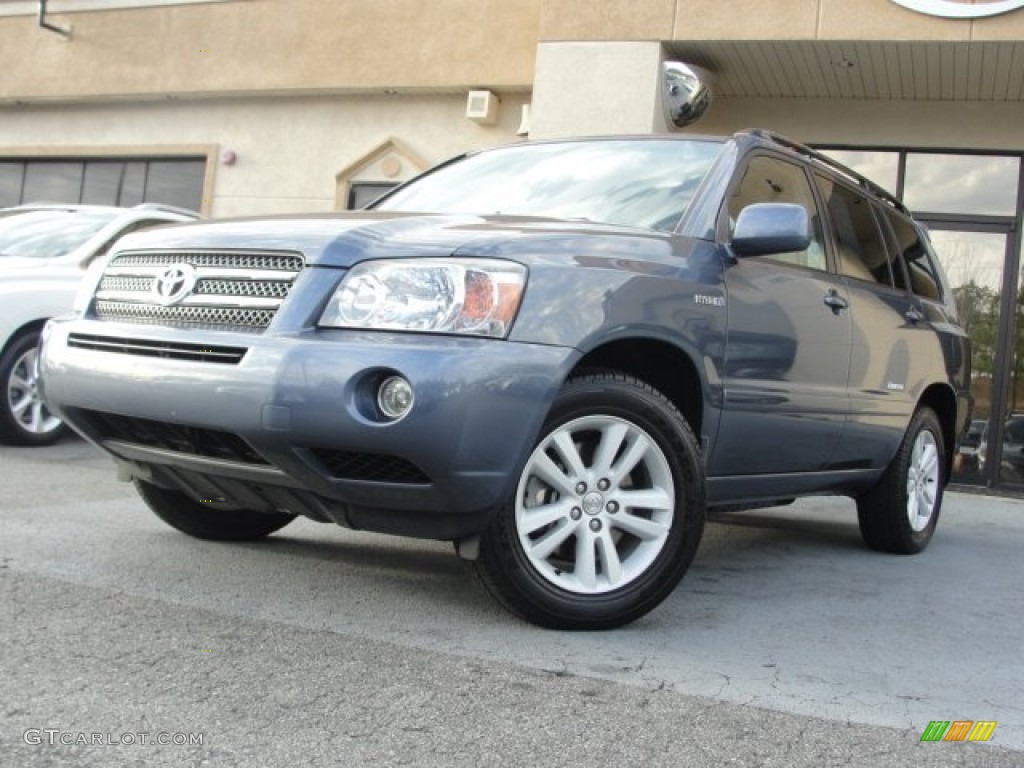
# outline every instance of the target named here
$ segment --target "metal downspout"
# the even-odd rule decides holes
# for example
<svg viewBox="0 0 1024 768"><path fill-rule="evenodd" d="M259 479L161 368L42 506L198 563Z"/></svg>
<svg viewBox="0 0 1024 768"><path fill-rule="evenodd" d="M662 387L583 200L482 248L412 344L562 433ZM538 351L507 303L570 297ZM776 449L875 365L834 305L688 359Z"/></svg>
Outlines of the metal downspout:
<svg viewBox="0 0 1024 768"><path fill-rule="evenodd" d="M37 21L39 27L59 34L67 39L70 39L72 32L71 28L66 29L50 23L46 21L47 5L47 0L39 0Z"/></svg>

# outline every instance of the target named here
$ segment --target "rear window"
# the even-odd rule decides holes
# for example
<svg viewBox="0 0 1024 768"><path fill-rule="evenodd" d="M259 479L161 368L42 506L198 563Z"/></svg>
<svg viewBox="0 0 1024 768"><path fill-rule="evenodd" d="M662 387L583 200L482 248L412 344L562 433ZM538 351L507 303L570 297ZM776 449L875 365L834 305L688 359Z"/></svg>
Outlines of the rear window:
<svg viewBox="0 0 1024 768"><path fill-rule="evenodd" d="M835 236L841 272L846 276L891 287L893 285L888 254L870 201L862 195L819 174L814 175L826 203Z"/></svg>
<svg viewBox="0 0 1024 768"><path fill-rule="evenodd" d="M929 244L920 230L904 217L894 212L888 212L889 218L901 257L906 266L911 289L914 294L935 301L942 301L944 297L942 288L943 282Z"/></svg>

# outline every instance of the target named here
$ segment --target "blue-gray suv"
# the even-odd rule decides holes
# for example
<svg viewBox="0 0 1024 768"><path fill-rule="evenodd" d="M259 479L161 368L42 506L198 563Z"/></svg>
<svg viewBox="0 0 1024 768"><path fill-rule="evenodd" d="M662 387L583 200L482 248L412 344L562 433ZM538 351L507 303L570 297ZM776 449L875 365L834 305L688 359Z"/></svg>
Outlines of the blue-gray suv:
<svg viewBox="0 0 1024 768"><path fill-rule="evenodd" d="M933 536L957 441L970 419L970 347L928 235L897 200L869 181L806 147L763 131L723 138L660 136L527 143L461 155L391 192L364 212L187 224L125 238L94 272L73 316L48 323L40 357L45 396L53 412L111 455L157 516L200 539L247 540L271 534L299 515L355 528L452 541L500 603L534 623L557 628L608 628L634 620L658 605L674 589L695 556L708 509L776 505L807 494L846 494L856 499L861 532L869 547L889 552L918 553Z"/></svg>

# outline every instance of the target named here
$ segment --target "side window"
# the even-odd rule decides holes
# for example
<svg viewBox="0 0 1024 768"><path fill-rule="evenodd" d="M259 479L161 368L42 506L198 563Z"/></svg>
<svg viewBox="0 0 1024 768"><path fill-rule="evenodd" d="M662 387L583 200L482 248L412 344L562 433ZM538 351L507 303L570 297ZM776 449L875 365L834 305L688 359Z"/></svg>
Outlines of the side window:
<svg viewBox="0 0 1024 768"><path fill-rule="evenodd" d="M776 254L764 257L793 265L825 271L827 266L823 244L821 220L807 176L800 166L767 156L754 156L748 163L727 202L731 230L743 208L755 203L790 203L802 205L807 211L812 223L812 243L805 251Z"/></svg>
<svg viewBox="0 0 1024 768"><path fill-rule="evenodd" d="M908 220L893 210L887 213L897 244L902 261L906 264L910 282L910 289L916 295L936 301L942 300L942 283L933 261L933 257L919 230Z"/></svg>
<svg viewBox="0 0 1024 768"><path fill-rule="evenodd" d="M890 265L890 271L894 286L898 289L904 291L909 290L903 263L902 255L904 251L904 245L901 245L902 232L898 233L896 226L899 217L894 210L876 201L874 205L875 215L880 227L888 249Z"/></svg>
<svg viewBox="0 0 1024 768"><path fill-rule="evenodd" d="M891 287L893 283L890 271L889 256L869 200L859 193L816 173L815 178L827 206L834 233L840 270L846 276Z"/></svg>

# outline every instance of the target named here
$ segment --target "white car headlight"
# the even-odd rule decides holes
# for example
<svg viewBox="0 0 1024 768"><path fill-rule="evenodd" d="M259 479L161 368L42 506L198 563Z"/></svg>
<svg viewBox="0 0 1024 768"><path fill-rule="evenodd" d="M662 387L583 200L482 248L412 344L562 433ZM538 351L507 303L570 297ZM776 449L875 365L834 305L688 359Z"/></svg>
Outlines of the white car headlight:
<svg viewBox="0 0 1024 768"><path fill-rule="evenodd" d="M321 326L479 335L500 338L507 336L523 295L526 281L526 268L513 262L487 259L410 259L370 261L358 264L346 274L319 320Z"/></svg>

